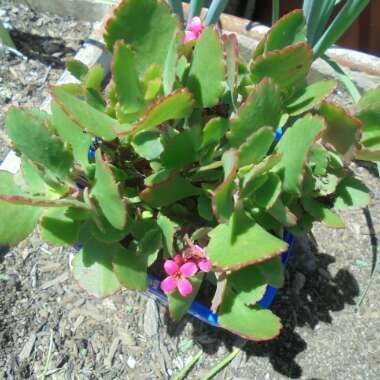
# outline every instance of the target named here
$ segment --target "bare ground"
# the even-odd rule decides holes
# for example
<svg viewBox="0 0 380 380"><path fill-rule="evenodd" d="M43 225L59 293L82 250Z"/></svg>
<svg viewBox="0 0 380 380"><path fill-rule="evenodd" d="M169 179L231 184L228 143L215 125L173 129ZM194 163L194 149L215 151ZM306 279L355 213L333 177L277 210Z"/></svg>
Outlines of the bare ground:
<svg viewBox="0 0 380 380"><path fill-rule="evenodd" d="M104 300L92 299L80 290L71 277L68 265L68 251L46 245L35 234L15 248L0 250L0 379L35 379L44 373L54 379L164 379L180 369L189 358L200 350L204 351L203 358L187 378L199 379L240 342L233 335L210 327L189 316L179 323L170 322L165 309L143 295L127 291ZM356 313L355 304L368 281L380 234L380 182L371 168L355 166L354 170L365 182L371 191L373 199L369 209L344 212L347 230L332 230L317 224L313 230L318 246L306 238L298 240L289 264L286 285L277 296L273 308L283 319L284 327L279 338L271 342L259 344L247 343L242 351L225 370L218 375L217 379L279 379L292 378L315 379L380 379L380 280L377 276L361 308ZM48 83L56 81L63 71L62 59L74 54L90 31L91 25L70 19L48 15L35 14L26 7L13 5L12 1L0 0L0 19L8 18L15 28L13 36L18 47L30 59L26 61L0 50L0 102L3 112L11 105L39 106L48 94ZM0 159L4 157L7 149L0 142ZM2 128L5 111L0 118Z"/></svg>

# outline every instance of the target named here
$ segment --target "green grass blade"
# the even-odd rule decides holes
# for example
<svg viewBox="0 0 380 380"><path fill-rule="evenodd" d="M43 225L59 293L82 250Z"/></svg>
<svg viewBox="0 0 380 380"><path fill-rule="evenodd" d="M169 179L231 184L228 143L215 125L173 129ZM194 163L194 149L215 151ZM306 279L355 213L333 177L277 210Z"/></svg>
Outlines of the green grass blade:
<svg viewBox="0 0 380 380"><path fill-rule="evenodd" d="M188 18L188 22L194 17L199 16L201 12L204 2L204 0L191 0L189 9Z"/></svg>
<svg viewBox="0 0 380 380"><path fill-rule="evenodd" d="M11 37L10 36L10 35L1 22L0 20L0 42L1 42L7 46L12 47L10 48L15 48L15 46Z"/></svg>
<svg viewBox="0 0 380 380"><path fill-rule="evenodd" d="M380 248L377 248L377 252L375 253L374 260L373 268L372 269L368 283L366 287L363 291L356 304L356 310L357 312L363 302L373 282L374 278L374 276L378 268L378 265L380 253Z"/></svg>
<svg viewBox="0 0 380 380"><path fill-rule="evenodd" d="M361 95L358 89L354 83L351 79L345 72L340 65L333 60L324 54L321 58L326 62L333 68L342 84L345 86L350 95L353 99L356 104L361 99Z"/></svg>
<svg viewBox="0 0 380 380"><path fill-rule="evenodd" d="M205 20L205 25L209 25L217 23L219 18L221 14L225 8L228 2L228 0L213 0L207 13Z"/></svg>
<svg viewBox="0 0 380 380"><path fill-rule="evenodd" d="M313 51L315 59L323 55L325 51L339 39L343 34L352 24L368 4L370 0L348 0L343 7L339 13L315 45Z"/></svg>
<svg viewBox="0 0 380 380"><path fill-rule="evenodd" d="M184 17L182 4L182 0L168 0L168 2L172 8L174 12L178 15L182 23L183 21L184 23Z"/></svg>
<svg viewBox="0 0 380 380"><path fill-rule="evenodd" d="M241 342L238 347L237 347L219 363L210 370L201 380L210 380L234 359L244 346L245 345L245 341L241 341Z"/></svg>
<svg viewBox="0 0 380 380"><path fill-rule="evenodd" d="M279 19L280 11L280 0L272 0L272 25Z"/></svg>
<svg viewBox="0 0 380 380"><path fill-rule="evenodd" d="M322 0L318 1L314 0L305 0L304 3L303 8L307 24L308 41L311 46L314 46L315 42L321 37L331 14L335 6L335 0Z"/></svg>
<svg viewBox="0 0 380 380"><path fill-rule="evenodd" d="M200 359L203 353L202 351L199 351L195 356L180 372L173 376L172 380L181 380L185 378L188 373L192 368Z"/></svg>

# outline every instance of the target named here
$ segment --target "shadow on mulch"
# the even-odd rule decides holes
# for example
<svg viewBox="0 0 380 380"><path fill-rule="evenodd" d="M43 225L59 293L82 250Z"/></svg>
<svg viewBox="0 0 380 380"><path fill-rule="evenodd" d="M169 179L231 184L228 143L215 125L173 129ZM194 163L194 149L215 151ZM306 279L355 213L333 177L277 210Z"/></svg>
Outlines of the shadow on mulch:
<svg viewBox="0 0 380 380"><path fill-rule="evenodd" d="M7 255L5 254L9 252L9 248L5 246L1 246L0 244L0 263L3 262L4 258L4 256Z"/></svg>
<svg viewBox="0 0 380 380"><path fill-rule="evenodd" d="M270 309L282 319L283 328L279 337L271 341L258 343L254 342L247 342L243 349L248 356L268 357L274 370L289 378L300 378L302 374L302 369L296 361L296 356L307 349L307 343L295 331L296 327L302 327L307 325L314 329L319 322L332 323L331 312L342 311L346 305L355 305L355 299L359 294L358 283L349 271L342 269L333 277L329 271L329 265L335 262L335 258L325 253L318 252L314 244L308 239L308 245L312 252L305 250L305 243L301 244L297 241L291 255L287 272L286 286L279 291ZM217 353L219 345L223 344L230 352L237 337L224 330L211 327L190 316L186 316L182 322L174 323L168 315L165 322L170 336L180 335L187 321L194 325L194 338L202 345L202 349L209 354ZM308 272L299 268L299 263L305 255L311 257L314 262L315 267ZM207 338L203 344L200 335Z"/></svg>
<svg viewBox="0 0 380 380"><path fill-rule="evenodd" d="M58 69L65 69L65 61L61 58L75 54L75 50L66 46L64 40L60 38L55 38L48 36L42 36L20 31L16 29L11 31L11 36L15 44L17 49L27 57L34 60L37 60L43 64Z"/></svg>

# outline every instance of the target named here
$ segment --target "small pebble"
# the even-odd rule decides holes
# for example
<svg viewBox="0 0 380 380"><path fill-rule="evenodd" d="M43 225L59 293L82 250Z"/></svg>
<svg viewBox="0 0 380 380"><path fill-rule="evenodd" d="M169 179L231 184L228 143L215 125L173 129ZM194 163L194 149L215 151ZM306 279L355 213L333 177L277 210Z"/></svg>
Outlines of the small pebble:
<svg viewBox="0 0 380 380"><path fill-rule="evenodd" d="M127 364L129 368L134 369L136 365L136 360L131 356L129 356L127 362Z"/></svg>

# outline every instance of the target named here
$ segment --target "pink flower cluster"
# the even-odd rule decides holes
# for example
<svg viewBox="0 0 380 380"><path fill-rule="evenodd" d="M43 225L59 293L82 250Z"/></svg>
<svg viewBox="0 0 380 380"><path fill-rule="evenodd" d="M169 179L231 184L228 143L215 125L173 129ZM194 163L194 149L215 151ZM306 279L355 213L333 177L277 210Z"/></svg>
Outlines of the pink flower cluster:
<svg viewBox="0 0 380 380"><path fill-rule="evenodd" d="M166 260L164 264L164 269L168 276L161 283L161 289L166 293L172 293L177 287L181 296L186 297L192 293L192 284L188 278L194 276L199 270L203 272L209 272L212 266L212 264L208 257L207 257L203 248L197 245L193 245L182 252L182 255L176 255L173 260Z"/></svg>
<svg viewBox="0 0 380 380"><path fill-rule="evenodd" d="M198 17L193 17L188 24L188 29L189 30L185 31L184 42L186 44L190 42L190 41L197 40L201 34L204 28L204 26L202 23L201 19Z"/></svg>

